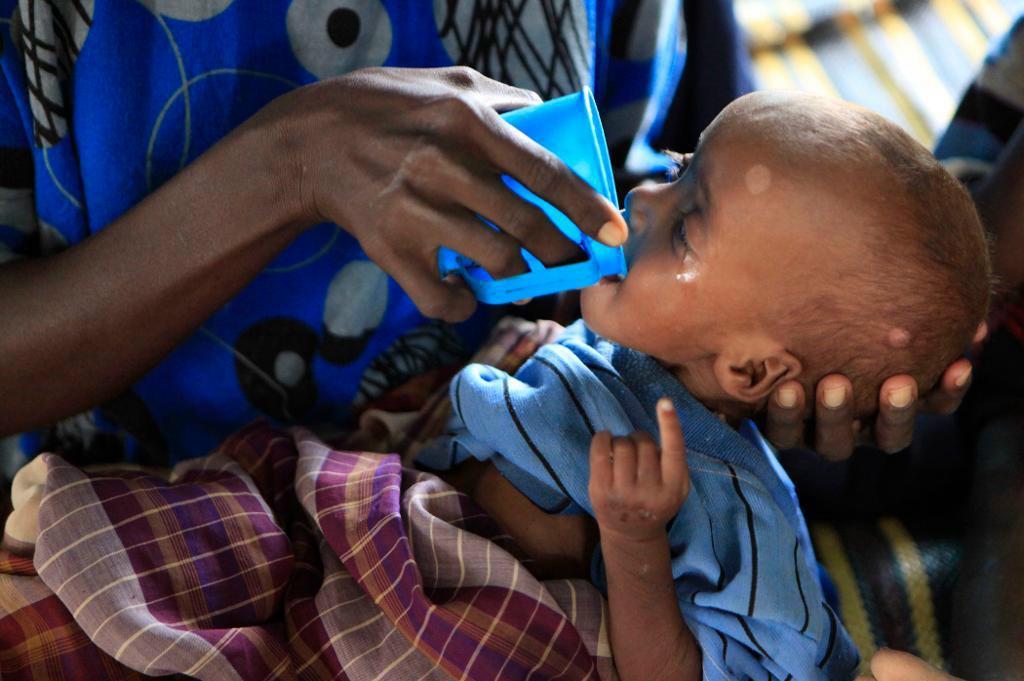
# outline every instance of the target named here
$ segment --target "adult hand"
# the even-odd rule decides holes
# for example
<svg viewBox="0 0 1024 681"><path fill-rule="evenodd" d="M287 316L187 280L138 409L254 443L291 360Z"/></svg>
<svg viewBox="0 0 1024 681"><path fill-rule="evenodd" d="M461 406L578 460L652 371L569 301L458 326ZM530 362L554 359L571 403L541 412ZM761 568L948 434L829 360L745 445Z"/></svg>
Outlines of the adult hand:
<svg viewBox="0 0 1024 681"><path fill-rule="evenodd" d="M458 276L439 278L436 251L443 245L477 261L495 278L525 271L519 250L524 245L543 262L551 264L577 256L577 248L554 227L539 209L512 193L501 180L501 174L510 175L561 210L586 233L613 247L626 240L627 228L618 211L556 157L501 119L497 113L541 102L536 94L493 81L465 67L434 69L370 68L306 86L274 101L251 121L254 126L270 122L272 134L280 135L290 152L288 162L299 198L299 221L333 221L354 235L370 258L395 278L425 315L456 322L471 315L476 300ZM490 229L475 216L480 214L501 228L501 233Z"/></svg>
<svg viewBox="0 0 1024 681"><path fill-rule="evenodd" d="M783 383L776 389L768 403L765 418L766 437L780 448L791 448L811 441L817 453L831 460L840 460L850 457L856 444L869 444L869 433L873 432L875 445L887 453L895 453L909 446L912 439L916 413L920 410L933 413L950 414L958 408L969 388L972 370L969 360L962 358L948 366L940 381L929 393L921 397L915 379L908 375L893 375L882 384L878 399L879 409L873 430L862 429L854 417L852 399L853 391L852 384L845 376L834 374L825 377L817 384L815 392L813 438L806 438L807 416L813 410L807 407L807 398L801 385L794 381Z"/></svg>
<svg viewBox="0 0 1024 681"><path fill-rule="evenodd" d="M864 675L857 677L857 681L964 681L939 670L915 656L908 653L887 649L881 649L873 656L870 663L871 675Z"/></svg>

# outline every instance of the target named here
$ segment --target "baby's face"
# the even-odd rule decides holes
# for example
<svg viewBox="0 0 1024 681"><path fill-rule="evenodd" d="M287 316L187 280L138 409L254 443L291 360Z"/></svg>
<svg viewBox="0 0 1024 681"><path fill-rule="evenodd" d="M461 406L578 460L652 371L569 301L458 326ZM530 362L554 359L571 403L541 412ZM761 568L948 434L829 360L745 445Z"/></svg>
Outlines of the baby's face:
<svg viewBox="0 0 1024 681"><path fill-rule="evenodd" d="M582 313L589 326L603 336L677 366L717 354L731 335L771 333L787 345L784 330L773 329L786 307L802 300L813 286L829 282L823 277L846 268L836 267L839 258L847 264L856 248L852 239L840 236L858 228L865 218L842 206L850 204L822 182L793 179L766 149L723 132L705 144L679 178L671 183L637 187L626 198L626 218L631 230L625 249L630 272L620 283L605 281L582 292Z"/></svg>

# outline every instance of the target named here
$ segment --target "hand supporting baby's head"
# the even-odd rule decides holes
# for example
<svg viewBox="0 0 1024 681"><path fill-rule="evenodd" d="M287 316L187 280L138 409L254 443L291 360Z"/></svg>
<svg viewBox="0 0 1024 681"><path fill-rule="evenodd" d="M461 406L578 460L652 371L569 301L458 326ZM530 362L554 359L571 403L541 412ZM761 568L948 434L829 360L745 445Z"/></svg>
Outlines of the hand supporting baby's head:
<svg viewBox="0 0 1024 681"><path fill-rule="evenodd" d="M585 290L583 315L595 330L619 342L651 354L672 367L695 395L713 405L760 405L779 382L795 378L809 388L826 373L843 372L855 383L855 411L862 416L874 411L880 382L896 373L909 373L926 390L966 347L987 310L990 280L986 240L969 194L925 150L894 124L861 108L840 101L789 93L756 93L731 104L707 129L693 159L677 182L634 190L626 202L632 235L626 246L631 271L624 281Z"/></svg>

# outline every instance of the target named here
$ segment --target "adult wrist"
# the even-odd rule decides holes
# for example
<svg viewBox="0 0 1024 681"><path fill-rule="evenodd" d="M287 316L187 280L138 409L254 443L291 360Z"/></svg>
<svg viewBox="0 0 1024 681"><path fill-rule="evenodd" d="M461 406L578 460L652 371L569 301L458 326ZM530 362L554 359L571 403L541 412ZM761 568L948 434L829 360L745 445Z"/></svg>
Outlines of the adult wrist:
<svg viewBox="0 0 1024 681"><path fill-rule="evenodd" d="M301 160L300 135L288 115L262 116L262 112L235 131L228 137L230 152L225 158L228 173L237 192L249 203L242 210L250 211L255 207L262 217L261 222L269 223L278 229L301 231L319 221L307 207L304 195L303 176L305 168Z"/></svg>

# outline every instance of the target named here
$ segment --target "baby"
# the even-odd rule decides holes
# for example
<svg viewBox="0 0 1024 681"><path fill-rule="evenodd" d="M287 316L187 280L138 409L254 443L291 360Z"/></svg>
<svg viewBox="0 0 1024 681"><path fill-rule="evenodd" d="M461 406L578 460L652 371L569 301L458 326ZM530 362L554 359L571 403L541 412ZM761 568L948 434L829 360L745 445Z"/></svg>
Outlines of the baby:
<svg viewBox="0 0 1024 681"><path fill-rule="evenodd" d="M836 370L851 378L855 412L869 419L883 379L907 372L926 390L969 343L987 309L990 277L986 241L969 195L926 151L895 125L863 109L838 101L796 94L754 93L731 104L708 126L693 157L680 157L681 176L672 183L636 188L626 199L628 276L582 291L582 319L557 343L543 348L513 377L492 368L471 364L452 382L453 433L420 454L422 464L445 470L471 458L492 463L513 486L546 513L585 514L597 520L600 540L590 577L609 594L611 644L622 679L850 679L858 667L858 653L822 595L808 534L789 480L749 421L738 432L724 424L759 410L779 383L796 379L810 392L821 377ZM499 516L514 535L530 536L534 516L528 511ZM478 498L489 510L497 507L493 493L477 484Z"/></svg>

